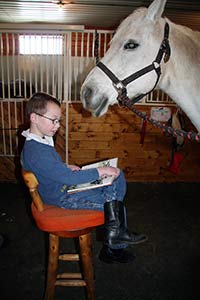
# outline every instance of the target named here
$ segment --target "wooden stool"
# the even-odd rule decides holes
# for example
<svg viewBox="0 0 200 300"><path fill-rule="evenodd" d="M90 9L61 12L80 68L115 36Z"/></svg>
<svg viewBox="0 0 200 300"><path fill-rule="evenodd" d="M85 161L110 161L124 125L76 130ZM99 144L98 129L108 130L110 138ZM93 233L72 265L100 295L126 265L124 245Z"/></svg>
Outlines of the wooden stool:
<svg viewBox="0 0 200 300"><path fill-rule="evenodd" d="M34 219L39 229L48 233L49 233L49 253L48 264L47 281L45 295L45 300L53 300L55 293L55 286L62 286L73 287L78 286L87 288L86 289L87 300L95 300L94 275L92 256L92 232L96 227L104 224L104 213L100 211L88 210L74 210L64 209L54 206L44 204L37 190L38 183L37 179L33 173L28 171L22 170L22 174L24 181L28 188L32 199L31 208ZM78 238L80 251L76 254L59 254L59 242L60 238ZM83 271L79 273L67 273L57 274L59 260L72 261L80 261Z"/></svg>

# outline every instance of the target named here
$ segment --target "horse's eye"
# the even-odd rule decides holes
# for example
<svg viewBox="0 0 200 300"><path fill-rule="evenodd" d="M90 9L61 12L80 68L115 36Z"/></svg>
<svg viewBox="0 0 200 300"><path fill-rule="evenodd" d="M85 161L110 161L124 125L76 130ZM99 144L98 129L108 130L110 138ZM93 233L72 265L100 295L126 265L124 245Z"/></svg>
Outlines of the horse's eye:
<svg viewBox="0 0 200 300"><path fill-rule="evenodd" d="M138 47L140 45L138 43L133 40L129 40L124 46L124 49L127 50L132 50Z"/></svg>

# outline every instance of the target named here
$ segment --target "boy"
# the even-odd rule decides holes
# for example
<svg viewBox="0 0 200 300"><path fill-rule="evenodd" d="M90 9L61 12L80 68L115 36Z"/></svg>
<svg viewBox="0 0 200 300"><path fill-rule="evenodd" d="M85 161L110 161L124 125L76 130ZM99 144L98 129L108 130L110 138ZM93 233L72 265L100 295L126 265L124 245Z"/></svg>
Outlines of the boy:
<svg viewBox="0 0 200 300"><path fill-rule="evenodd" d="M60 104L57 99L45 93L35 93L30 99L27 104L26 109L27 116L30 122L30 128L22 133L26 140L21 155L21 161L22 167L26 170L32 171L36 176L39 182L38 190L42 198L45 203L68 209L85 209L104 210L105 216L104 245L100 253L99 259L107 263L115 263L119 262L124 263L134 260L134 254L124 249L130 244L136 244L146 241L146 236L139 234L130 233L127 228L126 221L125 209L123 201L126 191L126 182L122 171L117 168L109 167L102 167L86 170L81 170L78 166L70 165L66 165L61 159L60 155L55 151L53 138L60 126L61 116L61 109ZM73 185L85 183L99 179L102 175L114 175L115 179L112 185L71 194L67 194L67 187Z"/></svg>

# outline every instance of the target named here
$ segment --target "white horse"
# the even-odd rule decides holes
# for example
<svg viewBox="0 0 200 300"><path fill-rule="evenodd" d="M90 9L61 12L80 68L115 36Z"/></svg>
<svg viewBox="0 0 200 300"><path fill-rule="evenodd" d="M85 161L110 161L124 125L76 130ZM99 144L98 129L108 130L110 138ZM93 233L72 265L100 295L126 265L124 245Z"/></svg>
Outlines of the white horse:
<svg viewBox="0 0 200 300"><path fill-rule="evenodd" d="M155 88L160 89L169 95L186 114L200 133L200 32L194 31L184 26L174 24L169 19L161 17L167 0L154 0L148 8L141 8L137 9L122 22L116 32L111 42L110 47L101 61L100 64L93 68L86 78L81 89L81 99L84 107L97 117L101 116L107 112L109 106L117 102L117 95L126 92L129 98L141 97L148 93Z"/></svg>

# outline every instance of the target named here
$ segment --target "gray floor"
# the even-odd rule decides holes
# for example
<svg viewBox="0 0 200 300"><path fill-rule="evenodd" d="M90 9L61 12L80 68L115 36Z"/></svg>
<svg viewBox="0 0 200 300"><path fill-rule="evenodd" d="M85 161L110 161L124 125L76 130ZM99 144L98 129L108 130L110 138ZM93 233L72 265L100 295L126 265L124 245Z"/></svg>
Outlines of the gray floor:
<svg viewBox="0 0 200 300"><path fill-rule="evenodd" d="M195 300L200 299L200 278L199 274L200 266L200 205L199 196L200 184L149 184L129 183L126 202L128 213L128 223L131 230L146 233L150 239L145 243L129 249L137 255L134 262L129 264L107 265L98 260L98 254L101 247L101 242L98 238L98 234L94 234L94 245L96 284L96 300L189 300ZM35 227L30 215L28 195L21 185L0 183L1 192L0 209L0 232L5 238L4 246L0 248L0 299L5 300L17 299L26 300L42 300L45 277L45 235ZM79 288L64 288L57 288L56 299L85 300L83 289ZM65 242L61 246L72 248L72 244Z"/></svg>

